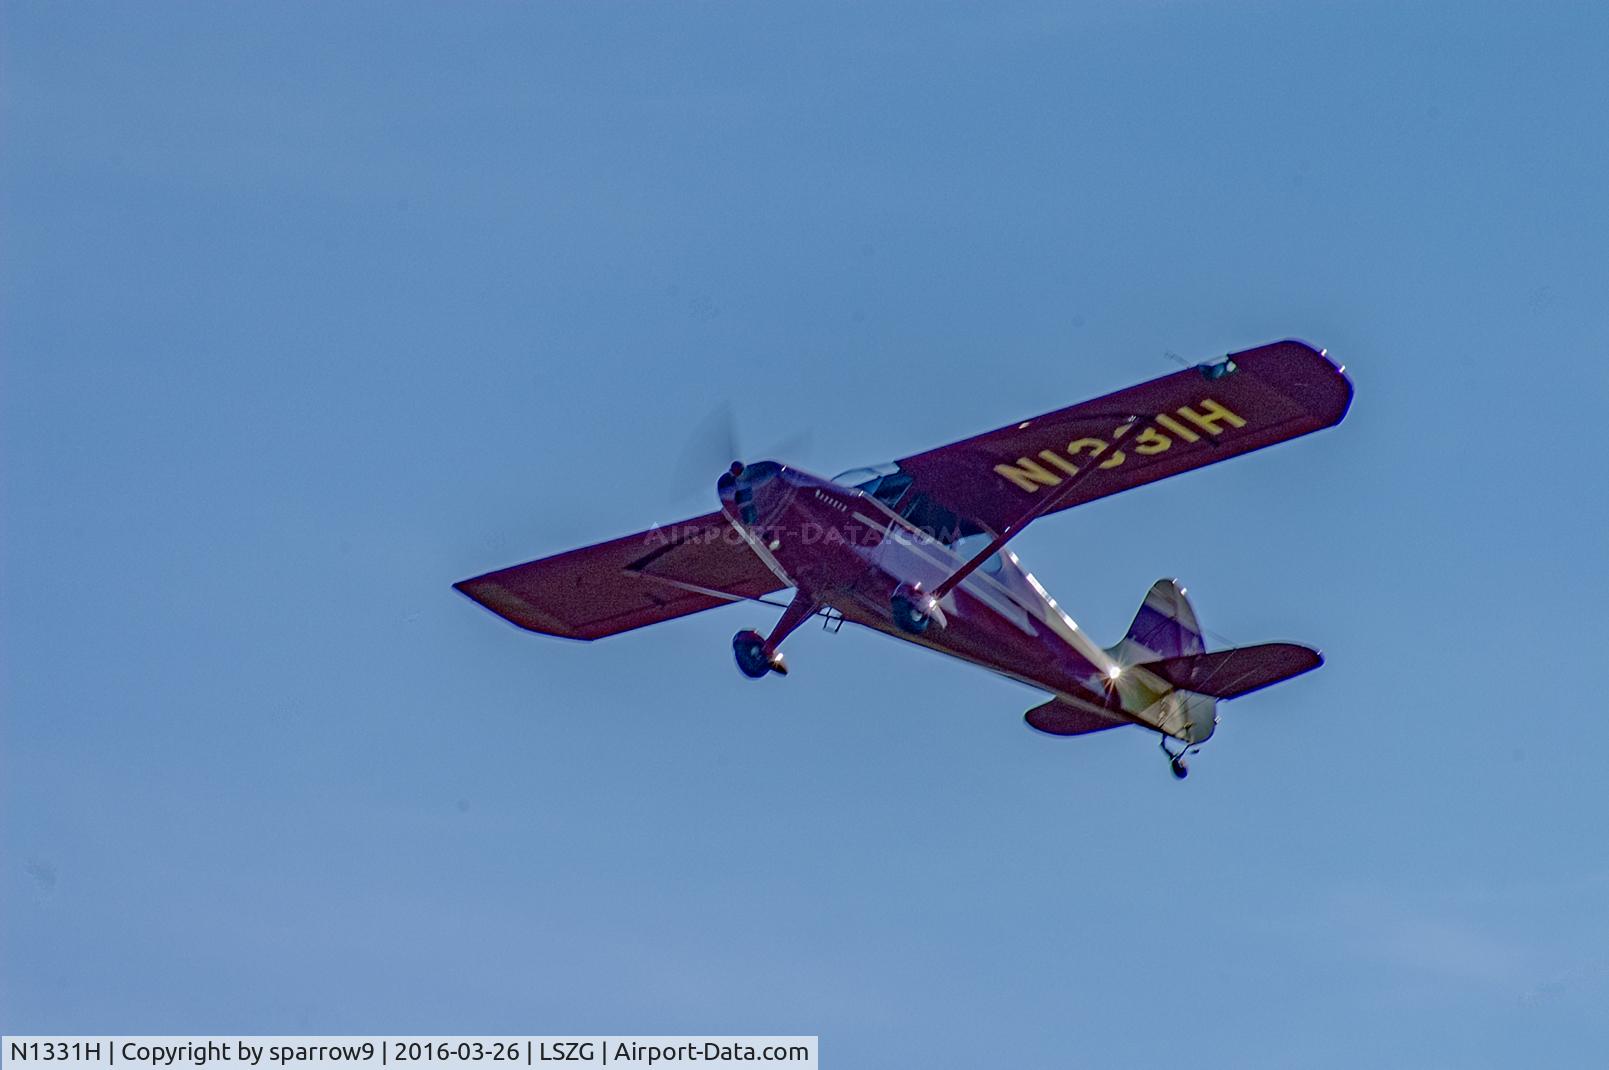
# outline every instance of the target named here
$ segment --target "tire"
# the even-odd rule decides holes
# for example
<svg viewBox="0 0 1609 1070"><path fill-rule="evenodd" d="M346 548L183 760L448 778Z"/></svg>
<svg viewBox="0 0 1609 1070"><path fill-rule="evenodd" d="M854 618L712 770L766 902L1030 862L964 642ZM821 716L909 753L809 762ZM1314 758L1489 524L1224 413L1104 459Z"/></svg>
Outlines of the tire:
<svg viewBox="0 0 1609 1070"><path fill-rule="evenodd" d="M764 639L755 631L741 631L734 636L733 643L734 657L740 671L746 676L752 679L760 679L773 669L764 652Z"/></svg>
<svg viewBox="0 0 1609 1070"><path fill-rule="evenodd" d="M926 632L931 622L931 616L923 611L915 601L901 593L896 593L891 600L891 610L894 621L901 630L914 635L920 635Z"/></svg>

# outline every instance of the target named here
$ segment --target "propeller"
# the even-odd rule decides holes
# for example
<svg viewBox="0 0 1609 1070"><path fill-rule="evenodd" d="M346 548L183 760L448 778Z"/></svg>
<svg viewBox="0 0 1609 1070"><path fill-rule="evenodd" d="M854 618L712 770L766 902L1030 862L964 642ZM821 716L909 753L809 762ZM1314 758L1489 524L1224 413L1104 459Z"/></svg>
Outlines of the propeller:
<svg viewBox="0 0 1609 1070"><path fill-rule="evenodd" d="M682 488L706 487L714 473L729 471L735 476L743 470L745 455L740 446L734 409L730 401L722 400L702 419L693 426L674 466L671 485L679 494ZM761 455L786 461L806 452L812 440L810 432L805 430L786 437Z"/></svg>

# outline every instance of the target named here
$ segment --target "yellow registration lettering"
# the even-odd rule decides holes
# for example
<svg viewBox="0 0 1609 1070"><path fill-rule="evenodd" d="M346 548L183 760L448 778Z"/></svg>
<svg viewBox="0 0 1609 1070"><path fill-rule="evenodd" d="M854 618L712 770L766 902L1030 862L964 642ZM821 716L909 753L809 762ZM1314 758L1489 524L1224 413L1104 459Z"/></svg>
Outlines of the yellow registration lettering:
<svg viewBox="0 0 1609 1070"><path fill-rule="evenodd" d="M1083 453L1087 453L1092 457L1102 456L1109 448L1109 444L1103 440L1095 438L1082 438L1069 443L1066 451L1075 457ZM1114 451L1110 457L1101 463L1100 468L1111 468L1123 463L1125 457L1122 451Z"/></svg>
<svg viewBox="0 0 1609 1070"><path fill-rule="evenodd" d="M1219 403L1210 398L1202 400L1201 407L1203 411L1199 412L1189 406L1182 406L1177 409L1178 414L1212 435L1220 435L1224 429L1219 424L1226 423L1235 429L1245 426L1245 420Z"/></svg>
<svg viewBox="0 0 1609 1070"><path fill-rule="evenodd" d="M1200 441L1200 436L1185 426L1168 414L1159 414L1156 418L1157 423L1173 433L1187 443L1194 443Z"/></svg>
<svg viewBox="0 0 1609 1070"><path fill-rule="evenodd" d="M1064 456L1055 450L1041 450L1038 456L1069 475L1076 475L1079 469Z"/></svg>
<svg viewBox="0 0 1609 1070"><path fill-rule="evenodd" d="M1122 450L1115 450L1109 458L1101 463L1100 468L1105 469L1115 468L1126 460L1126 456ZM1114 441L1121 438L1133 428L1133 422L1129 422L1115 428L1113 434Z"/></svg>
<svg viewBox="0 0 1609 1070"><path fill-rule="evenodd" d="M1171 445L1171 439L1162 434L1152 427L1147 427L1137 436L1134 446L1135 450L1144 455L1154 455L1169 449Z"/></svg>
<svg viewBox="0 0 1609 1070"><path fill-rule="evenodd" d="M998 464L994 466L994 472L1008 479L1022 490L1035 493L1042 486L1057 486L1062 479L1029 457L1020 457L1015 465L1009 464Z"/></svg>

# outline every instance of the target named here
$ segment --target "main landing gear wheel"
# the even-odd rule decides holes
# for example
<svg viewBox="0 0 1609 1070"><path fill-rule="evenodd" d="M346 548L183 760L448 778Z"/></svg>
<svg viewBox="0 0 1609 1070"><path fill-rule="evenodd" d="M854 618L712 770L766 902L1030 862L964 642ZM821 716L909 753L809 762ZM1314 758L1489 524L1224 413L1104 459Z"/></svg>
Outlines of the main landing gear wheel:
<svg viewBox="0 0 1609 1070"><path fill-rule="evenodd" d="M942 610L932 596L912 587L902 586L894 591L890 603L893 620L900 629L914 635L922 635L935 621L942 629L947 623Z"/></svg>
<svg viewBox="0 0 1609 1070"><path fill-rule="evenodd" d="M766 655L764 639L754 630L739 631L733 638L734 657L741 672L749 678L758 679L773 671L783 675L787 673L786 663L780 651Z"/></svg>
<svg viewBox="0 0 1609 1070"><path fill-rule="evenodd" d="M1176 779L1183 780L1188 776L1188 766L1183 756L1181 755L1170 760L1170 768L1173 775Z"/></svg>

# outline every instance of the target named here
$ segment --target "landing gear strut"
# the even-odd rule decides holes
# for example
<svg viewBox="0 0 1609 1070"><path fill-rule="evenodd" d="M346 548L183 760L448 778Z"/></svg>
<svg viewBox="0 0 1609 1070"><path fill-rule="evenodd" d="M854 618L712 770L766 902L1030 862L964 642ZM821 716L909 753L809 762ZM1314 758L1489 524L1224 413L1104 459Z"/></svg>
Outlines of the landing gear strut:
<svg viewBox="0 0 1609 1070"><path fill-rule="evenodd" d="M752 679L758 679L773 671L784 676L788 672L786 661L778 648L782 639L815 613L818 607L814 600L799 591L793 598L769 636L762 638L758 632L750 630L738 632L733 639L734 656L741 673Z"/></svg>
<svg viewBox="0 0 1609 1070"><path fill-rule="evenodd" d="M1183 780L1188 776L1189 770L1188 765L1185 759L1187 753L1192 754L1199 752L1199 746L1195 747L1186 746L1177 751L1172 750L1168 745L1168 737L1164 736L1160 743L1161 748L1168 758L1171 772L1176 779Z"/></svg>

